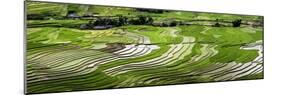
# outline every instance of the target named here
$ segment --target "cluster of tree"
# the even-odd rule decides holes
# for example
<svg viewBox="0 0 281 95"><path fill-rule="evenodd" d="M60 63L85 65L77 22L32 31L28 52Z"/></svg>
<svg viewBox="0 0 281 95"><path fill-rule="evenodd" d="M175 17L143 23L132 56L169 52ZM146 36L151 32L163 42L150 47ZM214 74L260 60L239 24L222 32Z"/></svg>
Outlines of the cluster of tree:
<svg viewBox="0 0 281 95"><path fill-rule="evenodd" d="M96 18L98 19L93 22L94 21L90 21L89 25L90 24L94 26L102 26L109 25L116 26L120 26L128 24L128 18L126 17L120 16L116 19L117 18L113 19L115 18L110 19L112 18Z"/></svg>
<svg viewBox="0 0 281 95"><path fill-rule="evenodd" d="M149 25L153 23L153 18L148 16L138 16L137 18L129 19L127 17L123 16L118 16L116 20L116 18L98 18L95 22L91 23L95 26L110 25L115 26L130 25Z"/></svg>
<svg viewBox="0 0 281 95"><path fill-rule="evenodd" d="M28 20L43 20L51 18L56 16L57 15L52 13L46 12L45 13L37 14L28 14L27 17Z"/></svg>
<svg viewBox="0 0 281 95"><path fill-rule="evenodd" d="M211 26L216 27L220 27L222 25L219 23L219 19L216 19L216 23L213 25Z"/></svg>
<svg viewBox="0 0 281 95"><path fill-rule="evenodd" d="M43 20L45 16L42 14L28 14L27 17L28 20Z"/></svg>
<svg viewBox="0 0 281 95"><path fill-rule="evenodd" d="M242 22L242 21L243 20L240 19L232 21L233 28L234 27L240 27Z"/></svg>
<svg viewBox="0 0 281 95"><path fill-rule="evenodd" d="M136 19L132 19L128 21L129 24L134 25L151 25L153 22L154 21L152 17L146 16L138 16Z"/></svg>
<svg viewBox="0 0 281 95"><path fill-rule="evenodd" d="M160 13L169 12L167 10L163 10L155 9L148 9L140 8L136 8L137 11L145 12L154 13Z"/></svg>
<svg viewBox="0 0 281 95"><path fill-rule="evenodd" d="M167 22L153 23L153 26L166 27L172 27L180 25L188 25L183 23L184 22L178 21L165 21Z"/></svg>
<svg viewBox="0 0 281 95"><path fill-rule="evenodd" d="M80 28L85 29L95 29L95 27L99 26L101 26L99 27L104 26L104 30L105 29L109 28L106 26L115 27L126 25L152 25L153 22L153 18L148 16L139 16L136 18L134 18L130 19L124 16L119 16L116 18L98 18L94 21L90 21L90 22L84 25L83 26L82 24Z"/></svg>
<svg viewBox="0 0 281 95"><path fill-rule="evenodd" d="M240 27L242 23L242 20L240 19L238 19L231 22L232 23L232 27ZM218 19L216 19L216 23L213 25L211 26L216 27L220 27L225 25L220 24Z"/></svg>

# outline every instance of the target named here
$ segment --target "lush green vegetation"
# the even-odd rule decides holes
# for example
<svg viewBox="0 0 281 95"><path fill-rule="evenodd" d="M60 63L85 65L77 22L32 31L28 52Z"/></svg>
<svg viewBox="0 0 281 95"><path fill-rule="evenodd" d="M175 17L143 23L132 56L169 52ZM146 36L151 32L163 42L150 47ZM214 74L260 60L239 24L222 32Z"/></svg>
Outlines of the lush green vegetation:
<svg viewBox="0 0 281 95"><path fill-rule="evenodd" d="M27 29L26 33L27 37L27 64L27 93L40 93L87 90L133 87L188 83L209 82L252 79L263 79L263 44L263 28L261 16L254 16L223 14L175 11L133 8L113 7L90 5L66 4L35 2L31 1L27 3Z"/></svg>

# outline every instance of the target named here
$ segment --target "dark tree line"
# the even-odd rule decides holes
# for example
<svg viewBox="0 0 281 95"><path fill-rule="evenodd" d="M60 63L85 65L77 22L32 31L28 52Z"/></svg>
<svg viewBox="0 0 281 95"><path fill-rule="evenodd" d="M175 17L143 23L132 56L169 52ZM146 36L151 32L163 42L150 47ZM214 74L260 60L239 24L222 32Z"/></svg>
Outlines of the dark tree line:
<svg viewBox="0 0 281 95"><path fill-rule="evenodd" d="M242 23L242 20L240 19L238 19L231 22L232 23L232 27L240 27ZM216 21L214 25L211 26L215 27L219 27L224 26L219 23L219 19L216 19Z"/></svg>
<svg viewBox="0 0 281 95"><path fill-rule="evenodd" d="M109 25L117 26L128 25L149 25L153 23L153 18L148 16L138 16L137 18L129 19L126 17L122 16L118 16L117 19L105 18L99 18L92 24L96 26Z"/></svg>
<svg viewBox="0 0 281 95"><path fill-rule="evenodd" d="M160 13L169 12L167 10L163 10L155 9L148 9L140 8L136 8L137 11L145 12L154 13Z"/></svg>
<svg viewBox="0 0 281 95"><path fill-rule="evenodd" d="M93 29L98 26L102 26L106 27L110 26L111 27L116 27L126 25L152 25L153 21L153 18L149 16L139 16L136 18L134 18L130 19L124 16L119 16L116 18L98 18L94 21L89 21L89 23L81 25L82 26L79 28L85 29ZM104 29L106 29L105 27Z"/></svg>
<svg viewBox="0 0 281 95"><path fill-rule="evenodd" d="M164 22L156 23L151 24L154 26L165 27L174 27L180 25L189 25L187 24L182 23L184 22L178 21L168 21Z"/></svg>
<svg viewBox="0 0 281 95"><path fill-rule="evenodd" d="M132 19L128 21L128 24L135 25L151 25L153 22L154 21L152 17L146 16L138 16L137 19Z"/></svg>
<svg viewBox="0 0 281 95"><path fill-rule="evenodd" d="M47 12L45 12L41 14L28 14L27 17L28 20L44 20L52 17L56 17L57 15L53 13Z"/></svg>
<svg viewBox="0 0 281 95"><path fill-rule="evenodd" d="M240 19L232 21L233 27L240 27L242 22L242 21L243 20Z"/></svg>

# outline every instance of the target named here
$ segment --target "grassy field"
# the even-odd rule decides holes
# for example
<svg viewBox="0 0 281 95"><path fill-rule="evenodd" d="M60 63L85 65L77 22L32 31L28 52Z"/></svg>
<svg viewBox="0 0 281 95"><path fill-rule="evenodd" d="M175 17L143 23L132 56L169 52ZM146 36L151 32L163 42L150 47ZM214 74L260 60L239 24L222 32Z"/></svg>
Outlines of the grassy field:
<svg viewBox="0 0 281 95"><path fill-rule="evenodd" d="M239 15L177 11L142 10L135 8L109 7L105 6L86 5L33 2L31 1L27 3L27 34L26 73L27 93L45 93L69 91L75 91L105 89L133 87L154 86L177 84L227 81L238 80L263 79L263 24L263 17L259 16ZM97 21L105 19L103 22L115 21L111 19L117 19L120 24L123 20L123 24L113 25L117 23L102 25ZM97 27L102 27L110 24L110 28L94 29ZM235 21L240 21L239 26L235 26ZM126 17L126 22L119 17ZM91 28L80 28L84 25ZM75 15L75 17L68 17L68 15ZM172 21L174 23L163 23ZM152 19L150 23L148 19Z"/></svg>

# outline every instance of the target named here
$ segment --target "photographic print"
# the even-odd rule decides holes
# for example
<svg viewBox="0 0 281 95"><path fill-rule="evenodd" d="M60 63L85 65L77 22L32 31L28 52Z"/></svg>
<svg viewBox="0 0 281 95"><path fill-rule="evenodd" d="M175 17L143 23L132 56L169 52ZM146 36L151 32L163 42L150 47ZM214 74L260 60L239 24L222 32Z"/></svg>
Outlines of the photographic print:
<svg viewBox="0 0 281 95"><path fill-rule="evenodd" d="M197 12L179 10L169 10L140 8L116 6L92 5L50 2L26 1L25 9L26 27L25 32L26 42L25 75L26 87L26 93L30 94L62 92L107 89L139 87L199 83L244 80L263 79L263 16L219 13Z"/></svg>

